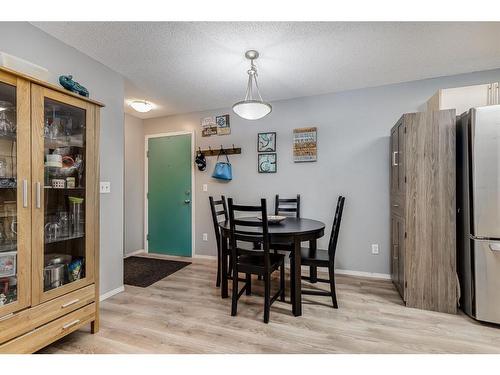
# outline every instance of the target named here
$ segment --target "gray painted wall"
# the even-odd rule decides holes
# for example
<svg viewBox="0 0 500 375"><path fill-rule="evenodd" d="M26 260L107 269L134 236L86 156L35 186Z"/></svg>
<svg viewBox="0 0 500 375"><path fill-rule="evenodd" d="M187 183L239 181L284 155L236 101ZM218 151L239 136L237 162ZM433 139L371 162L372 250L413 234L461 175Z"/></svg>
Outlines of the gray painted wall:
<svg viewBox="0 0 500 375"><path fill-rule="evenodd" d="M283 196L301 194L303 217L319 219L327 223L329 234L336 198L340 193L347 197L339 243L337 267L341 269L388 274L390 270L389 257L389 132L402 113L422 110L424 102L439 88L476 84L500 80L500 70L481 72L310 97L274 102L273 111L268 117L258 121L246 121L233 114L230 109L215 110L178 116L144 120L144 134L150 134L184 130L195 130L196 147L242 146L242 154L230 157L233 165L234 180L229 183L220 183L210 177L216 158L210 158L206 172L195 171L195 254L216 255L216 250L207 196L225 194L239 202L252 203L263 197L271 200L277 192ZM318 126L318 161L314 163L292 163L292 128ZM256 144L257 132L277 131L278 172L274 174L258 174ZM202 138L199 126L201 116L231 113L231 135ZM374 242L380 244L380 255L371 255L371 246ZM324 248L327 244L327 235L318 244ZM202 233L208 233L209 242L202 241ZM202 186L208 183L208 192L202 192Z"/></svg>
<svg viewBox="0 0 500 375"><path fill-rule="evenodd" d="M124 220L125 224L124 239L124 251L125 255L144 248L143 244L144 236L144 194L144 142L143 121L131 115L125 114L124 130L125 142L125 151L124 160L126 167L124 175L124 195L125 199L124 210Z"/></svg>
<svg viewBox="0 0 500 375"><path fill-rule="evenodd" d="M88 88L92 98L105 103L106 107L101 111L100 159L101 181L111 181L111 194L101 195L101 234L101 265L100 270L101 294L117 288L123 285L123 167L124 141L123 121L124 85L122 76L84 54L54 38L28 23L24 22L0 22L0 50L27 60L46 68L51 72L51 82L58 85L58 76L62 74L73 74L76 80Z"/></svg>

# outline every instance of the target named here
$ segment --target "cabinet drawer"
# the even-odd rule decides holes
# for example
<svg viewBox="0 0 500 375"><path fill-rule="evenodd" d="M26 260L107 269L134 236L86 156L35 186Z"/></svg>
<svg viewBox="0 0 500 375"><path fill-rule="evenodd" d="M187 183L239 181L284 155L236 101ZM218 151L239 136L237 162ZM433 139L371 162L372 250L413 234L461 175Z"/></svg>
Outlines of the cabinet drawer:
<svg viewBox="0 0 500 375"><path fill-rule="evenodd" d="M32 353L63 337L95 319L95 302L68 314L63 317L31 331L10 341L0 345L0 353L21 354Z"/></svg>
<svg viewBox="0 0 500 375"><path fill-rule="evenodd" d="M88 286L47 302L10 315L0 318L0 343L7 341L23 334L86 305L94 301L95 297L95 288L93 284Z"/></svg>

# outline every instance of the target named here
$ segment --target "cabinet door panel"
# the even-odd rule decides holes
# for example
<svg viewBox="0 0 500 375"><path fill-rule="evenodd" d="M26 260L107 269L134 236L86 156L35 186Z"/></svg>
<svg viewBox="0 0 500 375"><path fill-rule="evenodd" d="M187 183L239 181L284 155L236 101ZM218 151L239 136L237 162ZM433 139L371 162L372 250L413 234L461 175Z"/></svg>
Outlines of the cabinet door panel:
<svg viewBox="0 0 500 375"><path fill-rule="evenodd" d="M391 133L390 144L390 150L391 154L390 155L391 161L390 176L391 192L395 193L398 189L398 172L399 170L397 166L398 140L398 131L395 127Z"/></svg>
<svg viewBox="0 0 500 375"><path fill-rule="evenodd" d="M404 194L405 190L405 156L406 158L405 151L405 136L406 136L405 132L406 126L403 120L398 127L398 142L397 167L398 171L397 186L397 190L399 194Z"/></svg>
<svg viewBox="0 0 500 375"><path fill-rule="evenodd" d="M35 304L49 300L92 283L94 279L94 267L95 175L97 157L94 151L94 134L95 110L94 106L83 101L37 85L32 85L32 108L33 130L32 143L33 165L33 300Z"/></svg>
<svg viewBox="0 0 500 375"><path fill-rule="evenodd" d="M30 237L31 219L29 203L30 199L29 191L30 177L30 108L29 83L0 71L0 319L4 320L9 318L13 313L30 305L31 242Z"/></svg>

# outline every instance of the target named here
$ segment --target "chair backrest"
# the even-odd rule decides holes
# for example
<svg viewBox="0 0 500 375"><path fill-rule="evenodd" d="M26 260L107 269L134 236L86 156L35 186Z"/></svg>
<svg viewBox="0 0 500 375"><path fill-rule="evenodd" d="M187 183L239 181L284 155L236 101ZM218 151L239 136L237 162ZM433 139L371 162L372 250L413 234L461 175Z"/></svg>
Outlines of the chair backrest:
<svg viewBox="0 0 500 375"><path fill-rule="evenodd" d="M299 193L295 198L291 198L283 199L285 198L280 198L278 194L275 197L275 215L279 215L281 213L285 213L285 215L289 215L291 213L295 213L295 218L300 218L300 197Z"/></svg>
<svg viewBox="0 0 500 375"><path fill-rule="evenodd" d="M330 259L334 259L336 250L339 232L342 216L345 199L343 196L339 196L338 199L334 218L332 228L329 244L328 251Z"/></svg>
<svg viewBox="0 0 500 375"><path fill-rule="evenodd" d="M210 204L212 217L215 233L217 243L217 247L220 251L220 235L221 237L220 229L218 224L221 220L220 216L223 215L224 220L228 221L229 217L225 196L222 195L220 200L216 200L211 196L209 196L209 200Z"/></svg>
<svg viewBox="0 0 500 375"><path fill-rule="evenodd" d="M264 256L264 265L267 269L269 265L269 238L268 231L267 208L266 199L261 199L261 206L256 206L238 205L234 204L232 198L228 198L229 210L230 232L230 241L231 249L233 253L233 257L244 254L250 254L254 255L258 254ZM238 246L238 242L261 243L262 245L261 249L248 250ZM255 215L256 213L262 219L257 219ZM238 218L234 215L238 212Z"/></svg>

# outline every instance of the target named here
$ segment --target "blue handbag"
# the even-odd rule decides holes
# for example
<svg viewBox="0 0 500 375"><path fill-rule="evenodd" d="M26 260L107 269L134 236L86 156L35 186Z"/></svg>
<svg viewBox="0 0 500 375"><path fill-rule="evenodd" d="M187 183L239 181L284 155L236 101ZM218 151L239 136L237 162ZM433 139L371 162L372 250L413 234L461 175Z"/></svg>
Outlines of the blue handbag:
<svg viewBox="0 0 500 375"><path fill-rule="evenodd" d="M232 167L230 163L227 155L223 149L221 147L221 149L217 158L217 161L213 172L212 177L217 179L229 181L232 180ZM223 153L226 157L226 162L219 162L219 158Z"/></svg>

